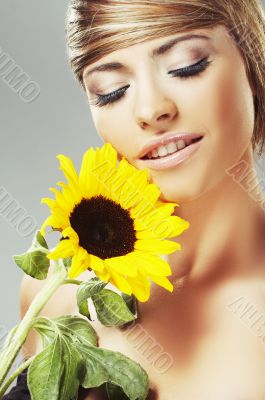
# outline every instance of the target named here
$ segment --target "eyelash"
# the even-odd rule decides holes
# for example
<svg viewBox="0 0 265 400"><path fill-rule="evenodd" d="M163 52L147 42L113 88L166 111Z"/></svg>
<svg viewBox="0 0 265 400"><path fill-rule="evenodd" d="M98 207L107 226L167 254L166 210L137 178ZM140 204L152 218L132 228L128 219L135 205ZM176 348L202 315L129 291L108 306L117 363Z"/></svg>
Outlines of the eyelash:
<svg viewBox="0 0 265 400"><path fill-rule="evenodd" d="M177 70L173 70L169 72L172 77L178 77L181 79L189 79L193 77L201 74L209 65L211 62L207 57L200 60L200 61L195 64ZM119 100L125 93L125 92L130 85L121 88L115 91L105 95L97 95L96 100L88 102L92 105L102 107L115 102Z"/></svg>

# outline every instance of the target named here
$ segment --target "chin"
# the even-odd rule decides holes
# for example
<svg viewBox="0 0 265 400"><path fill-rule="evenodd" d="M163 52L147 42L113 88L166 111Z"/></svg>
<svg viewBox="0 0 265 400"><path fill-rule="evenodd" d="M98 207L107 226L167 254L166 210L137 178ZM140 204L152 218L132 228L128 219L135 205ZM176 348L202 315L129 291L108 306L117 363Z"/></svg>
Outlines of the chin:
<svg viewBox="0 0 265 400"><path fill-rule="evenodd" d="M197 182L197 185L183 184L185 185L179 185L176 183L160 184L155 180L151 183L155 183L157 185L161 192L159 200L165 202L174 202L180 205L194 201L199 198L210 189L205 187Z"/></svg>
<svg viewBox="0 0 265 400"><path fill-rule="evenodd" d="M209 193L216 188L220 190L219 186L227 176L219 166L213 165L210 171L207 166L203 168L196 167L194 172L187 169L177 173L174 171L168 171L167 173L155 174L151 173L150 176L149 182L156 184L161 192L160 196L160 200L164 202L174 202L180 205L185 203L189 203L197 200Z"/></svg>
<svg viewBox="0 0 265 400"><path fill-rule="evenodd" d="M165 202L165 203L169 203L173 202L179 204L183 204L188 202L196 198L196 195L195 197L190 195L184 194L184 192L180 193L176 191L170 190L172 191L161 191L161 196L160 194L159 200Z"/></svg>

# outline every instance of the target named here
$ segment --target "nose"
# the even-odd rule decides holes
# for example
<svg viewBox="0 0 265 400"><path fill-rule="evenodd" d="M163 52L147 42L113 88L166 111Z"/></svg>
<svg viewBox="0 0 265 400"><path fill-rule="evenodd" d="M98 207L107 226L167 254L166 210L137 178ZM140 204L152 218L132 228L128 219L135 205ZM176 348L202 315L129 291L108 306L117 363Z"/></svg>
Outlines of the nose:
<svg viewBox="0 0 265 400"><path fill-rule="evenodd" d="M158 83L153 82L153 80L149 83L145 80L144 84L140 88L139 94L136 99L136 103L135 114L136 121L140 128L145 130L150 129L157 131L158 130L166 130L170 127L167 126L175 119L178 112L177 106L174 100L171 98L169 93L166 93L166 89L162 89Z"/></svg>

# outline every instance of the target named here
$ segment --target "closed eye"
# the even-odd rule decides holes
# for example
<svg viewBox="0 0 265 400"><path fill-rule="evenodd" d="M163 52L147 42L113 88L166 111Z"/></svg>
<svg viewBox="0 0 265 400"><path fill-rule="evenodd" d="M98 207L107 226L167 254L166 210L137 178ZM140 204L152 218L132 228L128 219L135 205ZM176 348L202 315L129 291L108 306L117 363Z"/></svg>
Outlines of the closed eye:
<svg viewBox="0 0 265 400"><path fill-rule="evenodd" d="M194 75L198 75L206 69L211 62L207 57L205 57L198 62L190 66L184 67L180 69L169 71L169 74L172 74L173 77L179 77L183 79L185 79L193 77Z"/></svg>
<svg viewBox="0 0 265 400"><path fill-rule="evenodd" d="M130 87L130 85L127 85L127 86L120 88L115 91L105 95L101 95L97 94L95 100L91 100L90 99L89 104L101 107L114 102L121 98L124 94L128 87Z"/></svg>
<svg viewBox="0 0 265 400"><path fill-rule="evenodd" d="M173 77L177 77L181 79L186 79L191 78L200 74L209 66L212 61L209 61L208 57L202 59L198 62L192 65L175 70L167 72ZM126 86L119 89L115 91L105 95L101 95L97 94L95 99L89 101L89 104L100 107L102 107L112 103L116 102L123 97L126 91L130 85L126 85Z"/></svg>

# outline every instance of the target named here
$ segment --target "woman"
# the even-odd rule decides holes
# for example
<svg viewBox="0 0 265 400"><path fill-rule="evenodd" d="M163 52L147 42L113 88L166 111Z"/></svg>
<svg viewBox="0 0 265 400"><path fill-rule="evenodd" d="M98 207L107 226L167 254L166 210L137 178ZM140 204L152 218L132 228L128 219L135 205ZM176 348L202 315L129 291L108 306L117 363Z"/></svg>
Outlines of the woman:
<svg viewBox="0 0 265 400"><path fill-rule="evenodd" d="M190 222L190 228L177 238L183 249L167 257L173 271L171 282L176 286L172 294L153 286L149 302L138 304L139 317L136 325L124 331L101 326L97 321L92 322L99 335L99 346L122 352L141 364L149 375L152 390L149 397L159 399L204 400L265 399L264 373L265 369L265 316L264 300L265 296L265 204L260 183L254 173L254 151L263 152L265 132L265 81L264 77L265 57L265 17L260 0L233 0L220 2L216 0L167 0L161 1L71 0L67 21L67 36L70 64L77 79L87 94L91 113L98 134L116 148L118 153L139 169L150 168L151 181L160 186L162 201L180 203L175 213ZM77 312L75 305L75 288L61 287L42 313L51 316ZM21 304L22 316L43 283L25 277L21 287ZM40 344L32 333L24 348L24 357L39 351ZM87 392L87 399L101 399L97 390ZM158 353L167 355L167 364L158 363Z"/></svg>

